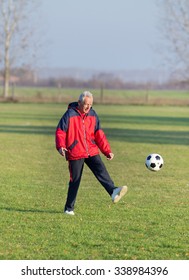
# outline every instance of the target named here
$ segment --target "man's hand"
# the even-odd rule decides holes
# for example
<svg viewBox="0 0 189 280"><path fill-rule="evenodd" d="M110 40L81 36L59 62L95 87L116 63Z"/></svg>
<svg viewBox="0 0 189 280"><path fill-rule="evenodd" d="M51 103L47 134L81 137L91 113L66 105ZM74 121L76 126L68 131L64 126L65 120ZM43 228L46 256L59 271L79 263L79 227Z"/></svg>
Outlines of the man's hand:
<svg viewBox="0 0 189 280"><path fill-rule="evenodd" d="M60 154L61 155L64 157L65 157L67 150L68 149L64 148L61 147L58 151Z"/></svg>
<svg viewBox="0 0 189 280"><path fill-rule="evenodd" d="M107 155L107 160L112 160L114 156L114 154L113 153L109 153L108 157Z"/></svg>

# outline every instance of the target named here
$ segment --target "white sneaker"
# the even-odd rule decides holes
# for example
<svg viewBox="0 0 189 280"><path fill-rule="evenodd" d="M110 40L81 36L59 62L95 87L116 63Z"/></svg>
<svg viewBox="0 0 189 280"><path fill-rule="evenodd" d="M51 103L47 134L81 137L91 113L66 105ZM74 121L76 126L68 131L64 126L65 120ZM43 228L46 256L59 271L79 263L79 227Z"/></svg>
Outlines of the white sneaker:
<svg viewBox="0 0 189 280"><path fill-rule="evenodd" d="M70 215L75 215L74 212L74 211L65 210L64 213Z"/></svg>
<svg viewBox="0 0 189 280"><path fill-rule="evenodd" d="M112 197L112 201L115 203L116 203L126 194L128 190L127 186L122 186L124 187L119 187L115 189L114 190L111 196Z"/></svg>

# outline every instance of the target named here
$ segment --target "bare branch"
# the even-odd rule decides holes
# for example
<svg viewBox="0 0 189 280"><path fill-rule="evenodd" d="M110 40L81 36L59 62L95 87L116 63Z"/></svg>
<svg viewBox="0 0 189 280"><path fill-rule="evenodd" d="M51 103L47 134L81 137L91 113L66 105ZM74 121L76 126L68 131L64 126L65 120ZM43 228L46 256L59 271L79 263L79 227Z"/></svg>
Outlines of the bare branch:
<svg viewBox="0 0 189 280"><path fill-rule="evenodd" d="M4 97L8 96L9 86L10 71L12 63L15 62L19 63L20 59L19 53L22 51L22 60L24 60L24 57L29 58L29 55L23 55L29 46L31 54L32 44L30 43L33 33L34 35L34 26L33 28L31 17L33 18L33 13L30 11L35 8L38 3L34 0L0 0L0 51L1 49L0 56L0 62L3 66L4 72Z"/></svg>
<svg viewBox="0 0 189 280"><path fill-rule="evenodd" d="M171 66L176 72L184 73L185 78L189 80L189 20L189 0L167 0L165 1L161 0L157 1L157 2L161 12L161 18L162 30L164 45L166 44L166 51L165 55L171 59L168 61L172 61Z"/></svg>

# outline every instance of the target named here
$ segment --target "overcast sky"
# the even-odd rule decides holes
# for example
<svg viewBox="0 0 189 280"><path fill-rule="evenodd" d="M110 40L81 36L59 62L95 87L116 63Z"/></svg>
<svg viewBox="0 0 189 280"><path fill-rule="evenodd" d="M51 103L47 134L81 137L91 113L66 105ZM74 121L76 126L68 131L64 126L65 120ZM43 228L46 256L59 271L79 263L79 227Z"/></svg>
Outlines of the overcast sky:
<svg viewBox="0 0 189 280"><path fill-rule="evenodd" d="M158 24L158 10L154 0L42 0L42 22L46 29L45 36L46 43L43 49L43 60L42 65L50 67L70 67L87 68L101 70L145 69L150 68L156 69L161 63L160 59L155 50L159 39Z"/></svg>

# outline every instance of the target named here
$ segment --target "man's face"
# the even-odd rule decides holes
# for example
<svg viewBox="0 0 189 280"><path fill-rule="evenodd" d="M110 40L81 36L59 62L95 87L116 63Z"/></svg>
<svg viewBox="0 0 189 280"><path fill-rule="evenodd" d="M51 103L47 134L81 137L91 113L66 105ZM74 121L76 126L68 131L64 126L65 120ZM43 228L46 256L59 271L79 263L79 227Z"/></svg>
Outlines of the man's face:
<svg viewBox="0 0 189 280"><path fill-rule="evenodd" d="M85 114L89 112L89 111L92 106L93 102L93 98L89 97L85 97L84 101L83 103L79 101L78 102L79 106L78 107L80 111L83 115L84 112Z"/></svg>

